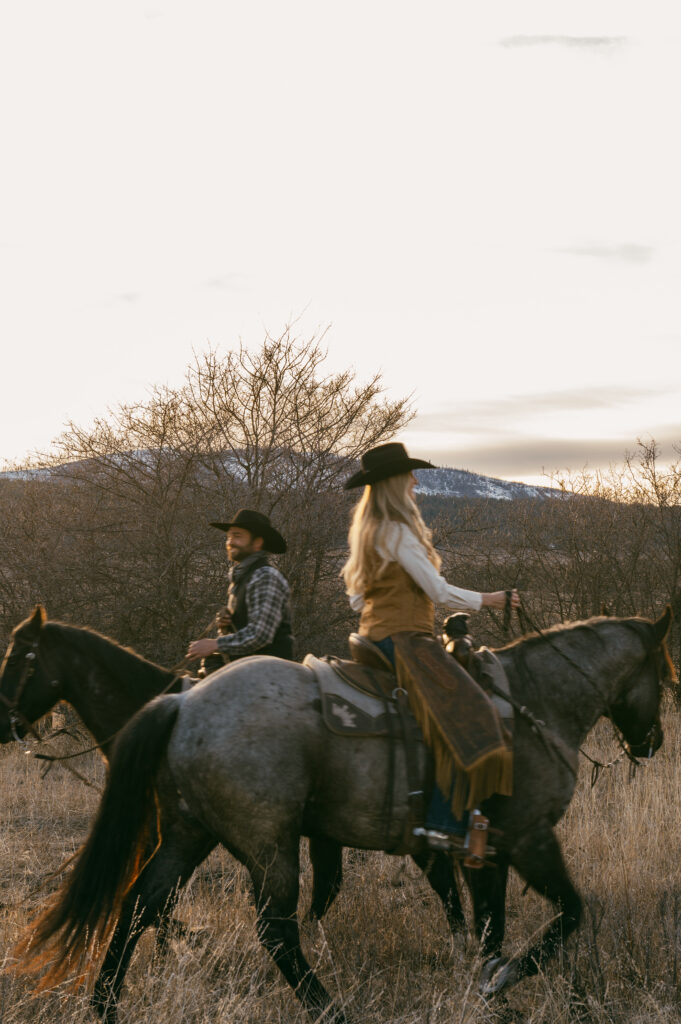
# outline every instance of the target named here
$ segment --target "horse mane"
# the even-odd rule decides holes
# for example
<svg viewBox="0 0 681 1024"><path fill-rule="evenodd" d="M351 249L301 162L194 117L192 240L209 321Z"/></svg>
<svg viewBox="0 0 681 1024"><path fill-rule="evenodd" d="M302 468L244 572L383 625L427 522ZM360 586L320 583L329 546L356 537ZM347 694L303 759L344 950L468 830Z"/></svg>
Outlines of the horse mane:
<svg viewBox="0 0 681 1024"><path fill-rule="evenodd" d="M50 619L43 627L47 639L56 634L62 635L79 651L97 663L102 671L116 679L126 691L135 695L136 699L146 695L150 698L159 692L158 680L159 674L166 683L174 678L175 673L145 658L133 649L122 645L111 638L89 627L78 627Z"/></svg>
<svg viewBox="0 0 681 1024"><path fill-rule="evenodd" d="M655 653L659 660L658 666L660 678L667 684L678 683L678 676L665 638L660 639L656 636L654 624L648 619L640 616L619 617L606 615L598 615L585 620L555 624L540 632L531 632L515 639L503 647L496 650L515 655L524 656L543 644L564 637L577 634L585 635L589 632L595 632L599 626L607 624L622 626L635 632L639 637L647 653Z"/></svg>
<svg viewBox="0 0 681 1024"><path fill-rule="evenodd" d="M624 625L637 631L647 646L650 644L652 624L647 619L639 617L626 617L622 618L604 615L598 615L585 620L554 624L541 631L532 631L516 638L497 650L508 652L521 645L527 650L538 646L551 639L576 633L586 633L603 624Z"/></svg>

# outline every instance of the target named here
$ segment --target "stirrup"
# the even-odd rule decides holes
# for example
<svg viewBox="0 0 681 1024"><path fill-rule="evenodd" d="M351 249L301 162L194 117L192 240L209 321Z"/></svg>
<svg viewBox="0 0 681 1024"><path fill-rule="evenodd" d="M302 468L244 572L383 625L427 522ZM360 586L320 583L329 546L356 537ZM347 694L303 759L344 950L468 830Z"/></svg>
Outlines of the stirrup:
<svg viewBox="0 0 681 1024"><path fill-rule="evenodd" d="M423 827L417 827L413 829L413 836L425 839L429 848L435 850L441 850L447 852L458 850L463 852L464 837L453 833L448 833Z"/></svg>
<svg viewBox="0 0 681 1024"><path fill-rule="evenodd" d="M464 846L466 853L464 865L470 868L480 868L484 866L486 855L488 851L487 840L488 842L489 819L477 808L470 813Z"/></svg>
<svg viewBox="0 0 681 1024"><path fill-rule="evenodd" d="M425 840L429 849L451 853L458 860L463 860L464 866L475 869L490 865L497 852L487 841L488 833L488 826L478 821L472 816L465 836L459 835L421 827L416 827L411 831L414 836Z"/></svg>

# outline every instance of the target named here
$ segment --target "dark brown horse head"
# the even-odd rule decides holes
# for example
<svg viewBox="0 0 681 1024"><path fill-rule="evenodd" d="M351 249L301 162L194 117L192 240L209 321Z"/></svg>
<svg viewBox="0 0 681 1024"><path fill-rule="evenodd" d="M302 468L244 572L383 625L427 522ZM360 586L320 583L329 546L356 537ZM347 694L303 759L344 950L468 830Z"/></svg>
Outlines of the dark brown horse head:
<svg viewBox="0 0 681 1024"><path fill-rule="evenodd" d="M30 616L14 629L0 668L0 742L4 743L23 738L27 733L32 732L32 724L49 711L60 698L58 681L51 678L41 654L41 641L47 617L44 607L38 603Z"/></svg>

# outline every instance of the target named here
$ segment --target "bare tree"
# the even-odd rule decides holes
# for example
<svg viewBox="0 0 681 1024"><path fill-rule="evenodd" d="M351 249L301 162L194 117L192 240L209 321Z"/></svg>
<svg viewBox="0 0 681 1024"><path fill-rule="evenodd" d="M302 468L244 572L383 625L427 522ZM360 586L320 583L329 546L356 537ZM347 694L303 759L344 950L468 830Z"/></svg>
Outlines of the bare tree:
<svg viewBox="0 0 681 1024"><path fill-rule="evenodd" d="M21 501L23 512L12 517L11 537L3 538L4 559L0 569L0 596L5 572L10 615L31 591L27 605L42 594L51 613L99 628L167 665L179 660L188 639L201 631L224 600L226 568L222 536L207 525L234 513L239 506L254 507L270 515L290 544L280 564L292 583L294 622L300 651L339 648L351 619L337 576L347 528L348 501L340 484L365 448L389 439L413 415L408 400L386 401L378 375L366 384L357 385L353 373L323 374L325 353L317 337L300 341L287 329L278 339L267 338L261 349L253 353L242 346L222 357L215 351L195 356L181 388L154 387L146 401L115 407L86 428L70 422L49 453L36 457L33 464L50 470L49 480L27 481ZM41 565L42 587L25 563L32 537L47 546ZM42 514L36 494L51 494ZM25 544L17 532L24 521Z"/></svg>
<svg viewBox="0 0 681 1024"><path fill-rule="evenodd" d="M230 471L245 482L252 499L273 509L282 494L301 488L318 493L336 485L363 451L391 437L413 416L407 399L388 401L382 397L383 390L378 373L368 383L357 386L353 371L326 375L321 372L327 353L316 335L303 343L294 338L289 327L277 339L268 338L256 354L242 346L222 359L215 350L198 357L188 373L185 406L191 420L190 433L193 440L200 440L206 467L214 474L217 485L225 478L226 454Z"/></svg>

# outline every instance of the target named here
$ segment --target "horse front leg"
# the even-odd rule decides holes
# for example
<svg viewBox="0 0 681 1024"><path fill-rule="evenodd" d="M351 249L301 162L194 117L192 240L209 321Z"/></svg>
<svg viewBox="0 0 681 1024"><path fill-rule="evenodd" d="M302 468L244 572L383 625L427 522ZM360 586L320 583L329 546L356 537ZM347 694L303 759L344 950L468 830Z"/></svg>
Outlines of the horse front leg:
<svg viewBox="0 0 681 1024"><path fill-rule="evenodd" d="M582 910L582 900L569 878L560 846L551 828L547 827L538 834L536 829L526 835L513 851L511 862L521 876L531 887L551 901L557 912L557 916L527 952L513 958L495 958L486 963L481 976L480 991L485 996L495 995L525 977L535 975L543 963L556 954L571 933L579 926Z"/></svg>
<svg viewBox="0 0 681 1024"><path fill-rule="evenodd" d="M487 957L500 957L505 932L506 914L506 895L508 875L508 863L501 859L497 864L473 869L465 869L466 882L470 891L473 904L475 934L481 945L483 955Z"/></svg>
<svg viewBox="0 0 681 1024"><path fill-rule="evenodd" d="M443 851L429 851L425 853L412 855L414 861L424 874L433 889L441 900L452 935L459 933L465 928L465 919L457 883L453 858Z"/></svg>

